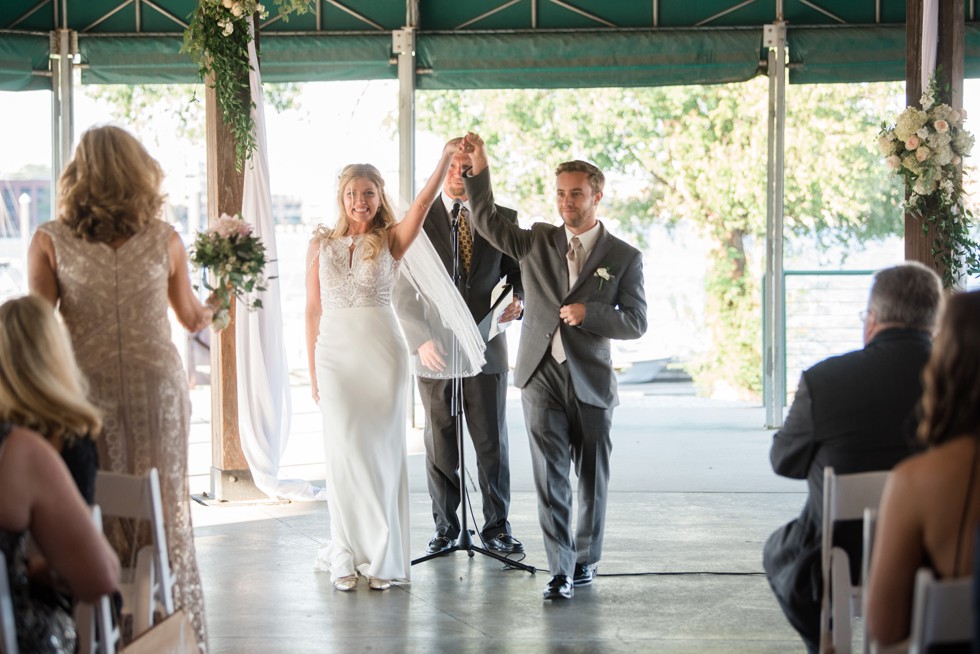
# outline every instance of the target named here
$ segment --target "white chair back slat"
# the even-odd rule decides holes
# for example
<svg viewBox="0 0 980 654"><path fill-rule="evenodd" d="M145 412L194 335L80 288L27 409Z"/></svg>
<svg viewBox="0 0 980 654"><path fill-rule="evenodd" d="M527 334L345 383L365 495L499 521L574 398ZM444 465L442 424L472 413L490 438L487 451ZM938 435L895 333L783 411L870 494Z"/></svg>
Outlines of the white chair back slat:
<svg viewBox="0 0 980 654"><path fill-rule="evenodd" d="M174 613L173 590L175 579L170 567L160 488L159 474L156 468L151 468L145 476L137 476L99 471L96 481L95 498L105 516L145 521L149 524L153 542L137 551L134 568L122 571L124 582L120 585L124 601L122 612L133 616L133 637L138 636L154 624L154 615L157 610L165 617Z"/></svg>
<svg viewBox="0 0 980 654"><path fill-rule="evenodd" d="M873 549L877 518L877 508L866 508L864 512L862 542L863 543L861 573L862 584L861 611L862 616L867 616L867 580L869 579L871 555ZM872 649L867 627L867 623L865 619L862 623L862 648L863 654L872 654Z"/></svg>
<svg viewBox="0 0 980 654"><path fill-rule="evenodd" d="M833 467L827 466L824 471L821 562L823 586L821 605L821 651L829 651L831 647L838 654L850 654L852 647L851 618L862 616L863 590L863 576L857 586L851 584L849 554L841 548L833 546L834 525L839 521L863 519L865 508L877 509L889 473L884 471L836 475Z"/></svg>
<svg viewBox="0 0 980 654"><path fill-rule="evenodd" d="M108 595L103 595L94 602L77 602L75 608L75 616L78 638L77 654L115 654L117 645L121 643L121 635L118 626L113 622L112 609L112 597ZM92 519L100 531L103 527L102 514L100 506L96 504L92 508Z"/></svg>
<svg viewBox="0 0 980 654"><path fill-rule="evenodd" d="M5 557L0 554L0 644L6 654L18 654L18 649L13 605Z"/></svg>
<svg viewBox="0 0 980 654"><path fill-rule="evenodd" d="M926 654L930 646L942 644L970 643L972 639L972 577L949 580L936 580L931 570L922 567L916 574L912 621L909 643L909 654Z"/></svg>

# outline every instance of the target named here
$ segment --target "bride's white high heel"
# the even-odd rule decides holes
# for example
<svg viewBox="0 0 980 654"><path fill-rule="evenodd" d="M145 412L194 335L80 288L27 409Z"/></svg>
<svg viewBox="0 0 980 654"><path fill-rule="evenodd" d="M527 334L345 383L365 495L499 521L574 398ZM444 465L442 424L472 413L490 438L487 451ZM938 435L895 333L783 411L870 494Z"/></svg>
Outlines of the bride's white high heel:
<svg viewBox="0 0 980 654"><path fill-rule="evenodd" d="M384 591L390 589L391 585L390 581L373 577L369 577L369 585L371 589Z"/></svg>
<svg viewBox="0 0 980 654"><path fill-rule="evenodd" d="M357 574L353 574L335 579L334 584L335 588L340 591L350 591L355 589L357 584Z"/></svg>

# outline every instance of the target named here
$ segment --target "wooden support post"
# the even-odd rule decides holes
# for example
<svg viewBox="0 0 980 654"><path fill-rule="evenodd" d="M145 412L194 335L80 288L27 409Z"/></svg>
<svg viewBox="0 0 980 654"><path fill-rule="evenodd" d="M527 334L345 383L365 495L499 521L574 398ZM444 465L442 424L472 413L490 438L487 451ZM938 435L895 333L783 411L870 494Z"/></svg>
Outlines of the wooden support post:
<svg viewBox="0 0 980 654"><path fill-rule="evenodd" d="M231 307L231 322L227 328L213 336L211 345L212 437L211 497L220 500L246 500L266 497L255 486L241 447L238 418L235 302ZM206 88L207 189L208 220L210 225L222 214L235 215L242 211L244 175L236 170L235 142L232 133L223 121L214 90Z"/></svg>
<svg viewBox="0 0 980 654"><path fill-rule="evenodd" d="M942 96L939 100L956 108L962 108L964 65L964 10L962 0L939 0L938 41L936 63L940 70L939 79ZM921 58L923 17L923 0L906 0L907 51L906 56L906 103L910 106L919 106L923 90ZM941 272L938 263L938 256L933 254L934 235L923 232L922 223L914 217L905 215L905 255L907 260L919 261Z"/></svg>

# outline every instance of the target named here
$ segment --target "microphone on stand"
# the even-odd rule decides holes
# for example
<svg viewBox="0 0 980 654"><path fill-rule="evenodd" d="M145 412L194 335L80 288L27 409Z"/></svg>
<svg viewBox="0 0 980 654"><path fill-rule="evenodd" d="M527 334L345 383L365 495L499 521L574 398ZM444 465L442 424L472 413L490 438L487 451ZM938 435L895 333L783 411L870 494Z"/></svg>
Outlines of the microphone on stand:
<svg viewBox="0 0 980 654"><path fill-rule="evenodd" d="M450 214L452 225L455 226L458 222L460 213L463 205L461 201L455 198L452 205Z"/></svg>

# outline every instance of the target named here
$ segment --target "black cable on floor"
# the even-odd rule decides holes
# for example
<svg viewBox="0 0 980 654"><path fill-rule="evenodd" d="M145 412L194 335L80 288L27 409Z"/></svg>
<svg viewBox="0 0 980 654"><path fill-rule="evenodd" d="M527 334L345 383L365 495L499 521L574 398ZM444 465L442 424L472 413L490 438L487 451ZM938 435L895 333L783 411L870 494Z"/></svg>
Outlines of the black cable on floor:
<svg viewBox="0 0 980 654"><path fill-rule="evenodd" d="M723 571L674 571L654 572L617 573L605 573L597 574L596 577L631 577L654 576L764 576L765 572L745 572ZM536 572L542 572L549 573L550 570L542 568L536 568Z"/></svg>

